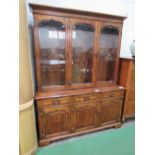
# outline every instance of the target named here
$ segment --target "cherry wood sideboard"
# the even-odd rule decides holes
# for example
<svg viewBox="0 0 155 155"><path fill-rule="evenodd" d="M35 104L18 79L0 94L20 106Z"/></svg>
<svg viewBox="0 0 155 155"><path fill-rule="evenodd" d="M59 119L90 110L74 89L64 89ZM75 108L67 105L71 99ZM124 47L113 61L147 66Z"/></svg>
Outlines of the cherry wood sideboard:
<svg viewBox="0 0 155 155"><path fill-rule="evenodd" d="M126 92L124 106L123 116L123 120L128 119L126 118L131 118L135 116L135 59L133 58L120 58L120 69L119 80L119 84L125 87L126 88Z"/></svg>
<svg viewBox="0 0 155 155"><path fill-rule="evenodd" d="M120 127L121 125L124 94L124 88L119 86L103 88L82 89L69 91L59 92L54 92L49 95L47 92L43 93L37 93L36 98L37 102L37 106L39 129L39 145L42 146L47 145L49 142L81 134L99 130L110 127Z"/></svg>
<svg viewBox="0 0 155 155"><path fill-rule="evenodd" d="M39 145L42 146L46 145L52 141L90 132L99 130L110 127L119 127L121 126L123 102L125 89L118 84L119 59L123 22L126 17L97 13L52 7L32 4L30 4L30 8L33 14L34 24L33 28L34 30L35 61L36 93L35 98L36 104L38 131Z"/></svg>

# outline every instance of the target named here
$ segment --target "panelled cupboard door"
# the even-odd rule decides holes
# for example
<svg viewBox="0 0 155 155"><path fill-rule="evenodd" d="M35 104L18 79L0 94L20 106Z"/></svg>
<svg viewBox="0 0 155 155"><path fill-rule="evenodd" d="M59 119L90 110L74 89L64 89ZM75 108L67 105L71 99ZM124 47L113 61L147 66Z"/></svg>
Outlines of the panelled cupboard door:
<svg viewBox="0 0 155 155"><path fill-rule="evenodd" d="M96 29L95 26L95 22L90 20L82 19L78 19L70 18L70 22L71 38L70 42L71 44L70 48L71 52L71 81L73 88L74 86L87 85L92 85L93 79L93 70L94 64L93 60L95 48L95 33Z"/></svg>
<svg viewBox="0 0 155 155"><path fill-rule="evenodd" d="M43 111L39 111L39 128L40 138L44 138L53 137L69 133L71 129L71 124L70 107L68 106L64 106L60 105L62 106L50 107L45 107Z"/></svg>
<svg viewBox="0 0 155 155"><path fill-rule="evenodd" d="M95 102L88 102L86 103L76 103L74 108L73 111L73 118L72 131L80 131L88 129L95 128L97 125L97 116L96 109L97 111L96 104Z"/></svg>
<svg viewBox="0 0 155 155"><path fill-rule="evenodd" d="M34 29L35 36L37 35L35 43L36 49L36 60L37 76L37 80L39 87L43 88L52 87L64 87L66 83L68 77L67 76L67 71L68 65L67 60L68 60L67 56L68 52L68 32L67 34L68 28L68 18L58 17L54 16L40 15L36 15L35 18L37 25Z"/></svg>
<svg viewBox="0 0 155 155"><path fill-rule="evenodd" d="M109 83L116 82L117 80L116 74L117 70L117 66L119 53L119 45L120 39L119 39L121 35L120 31L121 29L121 25L117 24L102 22L100 23L99 24L99 28L98 47L97 66L97 71L96 78L98 85L102 85L104 83Z"/></svg>
<svg viewBox="0 0 155 155"><path fill-rule="evenodd" d="M103 123L104 126L104 124L108 124L114 122L120 122L121 118L121 113L122 109L121 111L122 108L123 98L106 98L108 99L104 99L104 100L99 102L98 107L99 105L99 123L101 127Z"/></svg>

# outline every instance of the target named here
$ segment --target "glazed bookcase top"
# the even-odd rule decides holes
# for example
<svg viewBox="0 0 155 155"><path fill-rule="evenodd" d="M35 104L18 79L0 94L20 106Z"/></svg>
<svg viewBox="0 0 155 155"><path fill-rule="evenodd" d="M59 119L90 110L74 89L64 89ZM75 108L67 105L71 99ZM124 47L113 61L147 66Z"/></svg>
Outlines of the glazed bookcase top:
<svg viewBox="0 0 155 155"><path fill-rule="evenodd" d="M34 22L34 35L35 57L35 64L36 82L37 92L51 91L75 90L73 89L90 88L112 86L117 85L118 77L118 71L121 40L122 33L123 21L126 17L93 12L76 10L53 7L33 4L29 4L31 10L33 14Z"/></svg>

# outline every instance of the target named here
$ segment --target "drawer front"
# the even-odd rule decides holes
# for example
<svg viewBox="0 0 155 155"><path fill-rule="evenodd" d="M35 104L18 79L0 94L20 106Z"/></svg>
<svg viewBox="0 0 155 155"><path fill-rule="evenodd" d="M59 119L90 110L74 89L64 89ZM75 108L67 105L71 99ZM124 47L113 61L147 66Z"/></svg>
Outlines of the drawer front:
<svg viewBox="0 0 155 155"><path fill-rule="evenodd" d="M53 105L54 106L55 105L68 104L70 103L70 97L62 97L58 98L53 98L49 99L37 100L37 103L38 107L46 106L50 106Z"/></svg>
<svg viewBox="0 0 155 155"><path fill-rule="evenodd" d="M72 102L79 102L90 101L88 100L93 101L98 100L99 97L98 94L89 94L87 95L80 95L72 97Z"/></svg>
<svg viewBox="0 0 155 155"><path fill-rule="evenodd" d="M97 101L105 99L103 98L119 97L123 97L124 95L124 91L114 91L110 92L98 93L83 95L69 96L65 97L53 98L49 99L37 100L37 103L38 107L49 106L60 105L74 103L80 103L86 101L86 102L89 101Z"/></svg>
<svg viewBox="0 0 155 155"><path fill-rule="evenodd" d="M115 91L111 92L106 92L99 95L99 99L101 100L105 98L118 97L123 97L124 95L124 91Z"/></svg>
<svg viewBox="0 0 155 155"><path fill-rule="evenodd" d="M116 91L112 92L110 97L115 97L124 96L124 91Z"/></svg>
<svg viewBox="0 0 155 155"><path fill-rule="evenodd" d="M49 99L37 100L37 103L38 107L42 107L46 106L55 105L59 104L58 100L55 98L53 99Z"/></svg>

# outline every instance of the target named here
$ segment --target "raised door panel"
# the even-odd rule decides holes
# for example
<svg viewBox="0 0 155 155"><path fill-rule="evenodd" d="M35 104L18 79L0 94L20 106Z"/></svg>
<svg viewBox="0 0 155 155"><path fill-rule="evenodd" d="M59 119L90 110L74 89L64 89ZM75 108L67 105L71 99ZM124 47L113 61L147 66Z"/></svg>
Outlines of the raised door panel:
<svg viewBox="0 0 155 155"><path fill-rule="evenodd" d="M75 19L71 18L70 20L71 24L71 35L72 33L71 40L71 61L72 59L71 66L71 81L74 86L86 84L88 85L92 85L93 79L93 60L95 48L95 22L90 20L82 19Z"/></svg>
<svg viewBox="0 0 155 155"><path fill-rule="evenodd" d="M38 41L36 38L35 50L36 55L37 79L38 83L41 88L58 87L64 87L66 83L67 77L67 69L66 71L67 65L67 52L68 46L67 41L68 37L67 32L68 26L67 28L68 23L68 19L67 18L51 16L40 15L36 17L37 23L37 27L35 27L35 35L37 35Z"/></svg>
<svg viewBox="0 0 155 155"><path fill-rule="evenodd" d="M108 124L111 123L121 121L121 117L122 109L123 98L107 98L109 99L104 99L104 100L99 102L99 121L100 125Z"/></svg>
<svg viewBox="0 0 155 155"><path fill-rule="evenodd" d="M70 110L69 106L59 106L57 107L51 107L45 108L43 111L39 112L39 118L40 134L40 138L44 138L53 137L69 133L71 128L71 121Z"/></svg>
<svg viewBox="0 0 155 155"><path fill-rule="evenodd" d="M89 101L86 103L77 103L74 108L74 116L73 131L80 131L96 127L97 125L96 109L96 105L95 101L94 103L89 103Z"/></svg>

